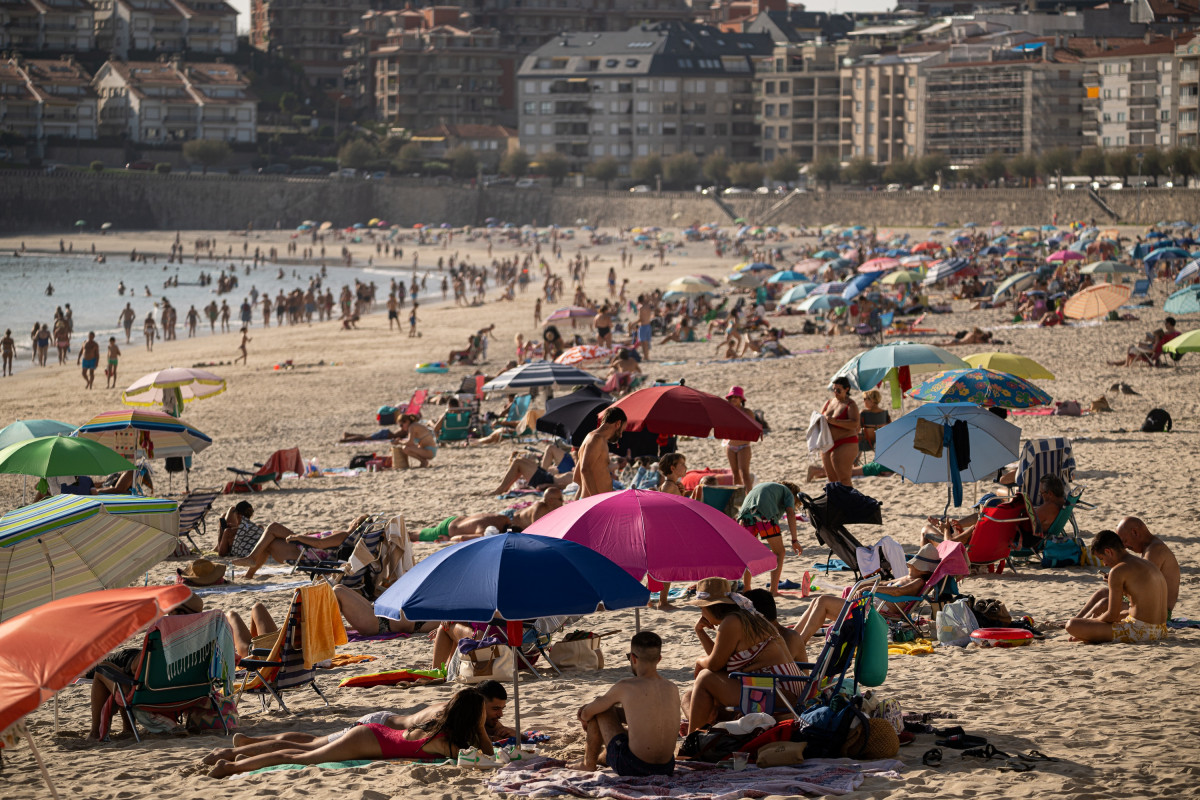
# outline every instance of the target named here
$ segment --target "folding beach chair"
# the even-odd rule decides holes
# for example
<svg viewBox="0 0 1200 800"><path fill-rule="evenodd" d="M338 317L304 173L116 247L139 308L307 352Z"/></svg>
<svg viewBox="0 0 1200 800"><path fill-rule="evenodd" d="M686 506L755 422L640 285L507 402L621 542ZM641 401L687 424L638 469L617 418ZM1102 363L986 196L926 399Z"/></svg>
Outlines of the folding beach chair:
<svg viewBox="0 0 1200 800"><path fill-rule="evenodd" d="M438 443L464 441L469 437L472 426L473 411L468 410L448 411L444 415L437 439Z"/></svg>
<svg viewBox="0 0 1200 800"><path fill-rule="evenodd" d="M223 494L261 491L266 483L274 483L276 488L281 488L279 481L285 472L293 472L299 475L304 475L304 463L297 448L276 451L263 463L255 463L256 471L245 470L233 467L226 467L227 471L234 473L236 477L224 487Z"/></svg>
<svg viewBox="0 0 1200 800"><path fill-rule="evenodd" d="M335 645L347 643L345 630L332 589L328 583L321 581L297 590L285 618L270 647L254 647L239 665L247 671L237 687L237 697L246 692L259 693L264 711L268 708L268 695L276 701L285 713L290 713L281 696L287 690L310 685L328 706L329 702L316 683L314 664L333 657ZM305 640L323 643L306 647ZM306 614L306 606L312 610Z"/></svg>
<svg viewBox="0 0 1200 800"><path fill-rule="evenodd" d="M996 573L1006 566L1016 573L1015 561L1020 560L1028 564L1035 557L1040 558L1046 542L1078 539L1078 526L1074 514L1076 509L1093 509L1095 505L1080 500L1085 487L1079 484L1068 492L1063 507L1050 526L1043 532L1032 534L1033 541L1030 547L1021 547L1022 541L1031 531L1035 508L1028 495L1022 495L1006 503L980 508L980 519L972 535L971 546L982 535L979 552L968 547L968 556L972 564L997 564ZM1003 549L1003 542L1009 543L1010 549L1002 558L997 553Z"/></svg>
<svg viewBox="0 0 1200 800"><path fill-rule="evenodd" d="M700 487L700 494L699 501L733 518L737 515L745 496L745 487L737 486L705 485Z"/></svg>
<svg viewBox="0 0 1200 800"><path fill-rule="evenodd" d="M810 523L814 528L818 541L830 549L827 568L834 554L853 571L856 580L862 577L858 564L857 550L864 545L846 529L845 524L882 524L882 516L877 504L872 512L868 507L853 509L843 507L835 500L831 506L828 491L815 499L801 492L799 500Z"/></svg>
<svg viewBox="0 0 1200 800"><path fill-rule="evenodd" d="M220 493L216 490L194 490L185 495L179 502L179 534L181 538L186 538L196 552L203 552L191 536L199 528L203 528L203 534L207 535L206 524L206 516Z"/></svg>
<svg viewBox="0 0 1200 800"><path fill-rule="evenodd" d="M135 662L132 677L103 663L97 669L97 677L102 675L117 685L108 702L115 703L124 715L137 741L141 741L135 722L134 711L139 709L175 719L188 710L199 708L212 708L220 720L225 732L229 733L222 707L223 697L231 694L233 661L232 633L222 612L214 610L193 615L165 617L147 631L140 654ZM101 729L102 738L108 732ZM101 719L109 719L107 712Z"/></svg>
<svg viewBox="0 0 1200 800"><path fill-rule="evenodd" d="M1151 284L1150 280L1143 278L1144 279L1139 279L1134 283L1130 299L1148 297L1148 295Z"/></svg>
<svg viewBox="0 0 1200 800"><path fill-rule="evenodd" d="M1071 441L1064 437L1050 437L1027 440L1022 449L1015 480L1015 486L1029 501L1034 507L1042 502L1039 483L1042 477L1048 474L1057 475L1063 482L1065 487L1070 490L1076 467Z"/></svg>
<svg viewBox="0 0 1200 800"><path fill-rule="evenodd" d="M371 567L376 564L389 520L383 513L368 514L339 546L336 559L316 559L310 556L312 549L305 547L291 572L305 572L312 580L321 575L332 585L339 584L355 590L372 600L381 589L376 585L375 576L379 570Z"/></svg>
<svg viewBox="0 0 1200 800"><path fill-rule="evenodd" d="M960 542L944 541L938 544L939 563L919 594L910 596L898 596L876 593L872 596L880 603L890 604L888 611L879 610L885 619L901 621L919 635L923 633L917 612L924 603L930 605L930 621L941 607L959 597L957 580L969 574L969 563L964 545Z"/></svg>

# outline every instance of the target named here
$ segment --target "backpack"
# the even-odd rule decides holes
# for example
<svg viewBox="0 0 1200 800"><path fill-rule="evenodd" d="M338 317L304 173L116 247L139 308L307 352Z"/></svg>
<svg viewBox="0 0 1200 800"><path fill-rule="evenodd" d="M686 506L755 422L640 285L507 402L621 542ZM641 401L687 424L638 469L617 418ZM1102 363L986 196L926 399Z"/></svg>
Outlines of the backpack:
<svg viewBox="0 0 1200 800"><path fill-rule="evenodd" d="M760 736L758 731L745 734L733 734L721 728L705 728L689 733L679 749L678 758L715 764L728 758L734 753L742 750L743 746Z"/></svg>
<svg viewBox="0 0 1200 800"><path fill-rule="evenodd" d="M372 460L375 456L374 452L369 454L359 454L352 456L347 469L353 469L366 468L368 462Z"/></svg>
<svg viewBox="0 0 1200 800"><path fill-rule="evenodd" d="M1169 432L1172 430L1172 419L1169 413L1163 409L1159 408L1154 408L1148 413L1140 431L1148 433Z"/></svg>
<svg viewBox="0 0 1200 800"><path fill-rule="evenodd" d="M807 742L805 758L858 758L865 752L869 737L865 735L870 729L869 718L861 711L862 696L847 698L837 694L830 705L818 706L800 714L801 727L795 736L795 740Z"/></svg>

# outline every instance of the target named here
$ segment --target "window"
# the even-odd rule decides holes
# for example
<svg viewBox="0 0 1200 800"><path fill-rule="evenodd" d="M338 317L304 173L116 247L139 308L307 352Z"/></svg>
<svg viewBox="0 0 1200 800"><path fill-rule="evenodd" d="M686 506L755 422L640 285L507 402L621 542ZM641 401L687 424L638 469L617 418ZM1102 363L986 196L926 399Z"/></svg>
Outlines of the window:
<svg viewBox="0 0 1200 800"><path fill-rule="evenodd" d="M713 128L713 135L719 137L723 137L728 135L728 125L725 123L714 123Z"/></svg>
<svg viewBox="0 0 1200 800"><path fill-rule="evenodd" d="M764 107L764 115L767 117L775 117L775 104L766 104Z"/></svg>
<svg viewBox="0 0 1200 800"><path fill-rule="evenodd" d="M767 140L773 139L773 133L774 129L768 126L763 129L763 138Z"/></svg>
<svg viewBox="0 0 1200 800"><path fill-rule="evenodd" d="M1106 112L1102 114L1102 122L1107 123L1112 122L1110 113Z"/></svg>
<svg viewBox="0 0 1200 800"><path fill-rule="evenodd" d="M551 123L542 123L540 131L542 136L548 136L552 135L553 127Z"/></svg>
<svg viewBox="0 0 1200 800"><path fill-rule="evenodd" d="M773 81L767 81L764 85L765 94L771 95L775 94L776 83Z"/></svg>
<svg viewBox="0 0 1200 800"><path fill-rule="evenodd" d="M779 106L779 113L780 117L787 117L789 113L789 105L786 103L781 103Z"/></svg>
<svg viewBox="0 0 1200 800"><path fill-rule="evenodd" d="M667 79L662 81L662 92L678 92L678 81L675 79Z"/></svg>
<svg viewBox="0 0 1200 800"><path fill-rule="evenodd" d="M1160 113L1160 121L1165 122L1170 122L1170 110L1161 110Z"/></svg>
<svg viewBox="0 0 1200 800"><path fill-rule="evenodd" d="M789 138L789 131L788 127L784 126L780 126L778 129L778 138L781 140L785 140Z"/></svg>
<svg viewBox="0 0 1200 800"><path fill-rule="evenodd" d="M1109 89L1103 89L1103 99L1111 99L1112 95L1112 91Z"/></svg>
<svg viewBox="0 0 1200 800"><path fill-rule="evenodd" d="M639 64L639 59L627 59L625 62L625 66L628 68L637 68Z"/></svg>
<svg viewBox="0 0 1200 800"><path fill-rule="evenodd" d="M614 58L610 58L605 61L605 67L610 69L618 67L620 62L619 59Z"/></svg>
<svg viewBox="0 0 1200 800"><path fill-rule="evenodd" d="M779 84L779 90L780 94L787 94L789 91L789 81L781 81Z"/></svg>
<svg viewBox="0 0 1200 800"><path fill-rule="evenodd" d="M635 127L635 131L636 135L642 136L646 136L650 135L650 127L648 123L638 123Z"/></svg>
<svg viewBox="0 0 1200 800"><path fill-rule="evenodd" d="M537 115L537 103L531 101L523 104L523 113L530 115Z"/></svg>
<svg viewBox="0 0 1200 800"><path fill-rule="evenodd" d="M548 115L553 113L553 102L549 101L545 101L541 103L541 115Z"/></svg>
<svg viewBox="0 0 1200 800"><path fill-rule="evenodd" d="M1117 136L1116 139L1115 144L1117 147L1121 147L1125 146L1125 136Z"/></svg>
<svg viewBox="0 0 1200 800"><path fill-rule="evenodd" d="M1126 89L1120 86L1117 90L1117 99L1121 99L1126 97Z"/></svg>
<svg viewBox="0 0 1200 800"><path fill-rule="evenodd" d="M677 124L674 122L664 122L662 126L662 136L673 136L677 134Z"/></svg>

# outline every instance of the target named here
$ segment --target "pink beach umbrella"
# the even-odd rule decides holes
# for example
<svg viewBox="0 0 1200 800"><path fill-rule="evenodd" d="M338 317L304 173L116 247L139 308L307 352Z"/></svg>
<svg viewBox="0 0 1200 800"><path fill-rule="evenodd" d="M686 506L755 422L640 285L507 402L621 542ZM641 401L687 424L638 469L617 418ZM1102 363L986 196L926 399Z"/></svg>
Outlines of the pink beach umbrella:
<svg viewBox="0 0 1200 800"><path fill-rule="evenodd" d="M776 567L776 556L751 534L725 514L705 504L686 497L659 492L630 489L593 496L564 506L544 516L526 529L525 533L570 540L602 554L639 580L648 576L660 582L693 581L709 577L740 578L746 569L756 575Z"/></svg>
<svg viewBox="0 0 1200 800"><path fill-rule="evenodd" d="M858 272L862 273L879 272L883 272L891 270L899 266L899 262L896 258L884 257L879 257L867 261L858 267Z"/></svg>
<svg viewBox="0 0 1200 800"><path fill-rule="evenodd" d="M1064 262L1070 260L1082 260L1085 258L1084 254L1075 251L1063 249L1052 254L1047 258L1047 262Z"/></svg>

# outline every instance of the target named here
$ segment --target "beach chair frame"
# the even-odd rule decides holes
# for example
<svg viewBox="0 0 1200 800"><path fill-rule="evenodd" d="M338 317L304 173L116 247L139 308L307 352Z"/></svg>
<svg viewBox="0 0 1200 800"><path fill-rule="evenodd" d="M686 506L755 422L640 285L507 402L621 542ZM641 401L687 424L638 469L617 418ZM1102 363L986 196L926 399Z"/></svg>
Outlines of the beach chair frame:
<svg viewBox="0 0 1200 800"><path fill-rule="evenodd" d="M188 492L178 503L179 521L179 536L187 540L196 552L204 552L191 536L199 528L203 528L203 535L207 536L206 518L208 513L221 493L219 489L196 489Z"/></svg>
<svg viewBox="0 0 1200 800"><path fill-rule="evenodd" d="M250 649L249 657L241 659L240 666L247 671L235 690L235 698L239 700L242 694L248 692L259 693L263 712L269 709L268 696L276 701L284 714L290 714L282 695L287 690L309 685L318 694L328 708L330 702L315 681L315 667L304 668L302 654L303 620L302 605L304 588L295 591L288 614L272 647Z"/></svg>
<svg viewBox="0 0 1200 800"><path fill-rule="evenodd" d="M377 587L373 587L372 572L379 572L379 565L369 565L362 570L351 573L345 571L350 560L320 560L306 557L312 548L305 547L293 566L291 573L301 572L309 575L311 580L321 576L332 585L340 584L356 590L369 599L373 599ZM360 541L371 553L372 557L378 558L380 546L390 518L384 512L374 512L366 516L339 547L339 551L352 552Z"/></svg>

